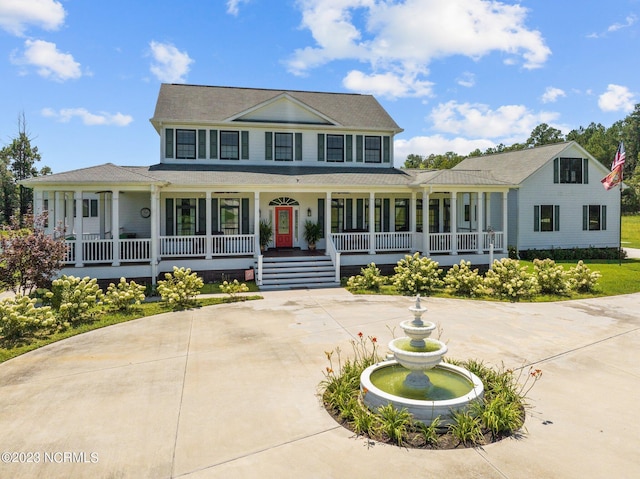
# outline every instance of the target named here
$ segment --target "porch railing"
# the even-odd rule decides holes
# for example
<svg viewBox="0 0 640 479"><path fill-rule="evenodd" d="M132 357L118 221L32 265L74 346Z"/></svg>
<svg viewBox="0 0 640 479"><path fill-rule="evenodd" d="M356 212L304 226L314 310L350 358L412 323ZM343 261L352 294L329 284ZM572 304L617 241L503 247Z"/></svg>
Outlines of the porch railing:
<svg viewBox="0 0 640 479"><path fill-rule="evenodd" d="M397 251L412 250L412 233L408 232L395 232L393 233L375 233L375 247L376 251Z"/></svg>
<svg viewBox="0 0 640 479"><path fill-rule="evenodd" d="M429 233L429 251L432 253L447 253L451 251L451 234L447 233Z"/></svg>
<svg viewBox="0 0 640 479"><path fill-rule="evenodd" d="M109 239L93 239L82 242L82 262L88 264L111 263L114 261L113 247L113 240ZM120 256L120 262L145 262L150 261L151 257L150 251L151 247L151 240L147 238L140 239L123 239L119 240ZM63 261L67 264L72 264L76 262L77 240L66 240L67 250Z"/></svg>
<svg viewBox="0 0 640 479"><path fill-rule="evenodd" d="M369 252L370 237L370 233L358 232L356 233L332 233L331 236L336 251L341 252Z"/></svg>
<svg viewBox="0 0 640 479"><path fill-rule="evenodd" d="M251 234L246 234L242 235L217 235L212 237L212 253L214 256L243 255L253 255L255 250L255 235Z"/></svg>
<svg viewBox="0 0 640 479"><path fill-rule="evenodd" d="M206 256L206 236L160 236L160 256L165 257L191 257Z"/></svg>
<svg viewBox="0 0 640 479"><path fill-rule="evenodd" d="M148 238L143 238L137 239L120 239L120 262L145 262L151 260L151 240Z"/></svg>

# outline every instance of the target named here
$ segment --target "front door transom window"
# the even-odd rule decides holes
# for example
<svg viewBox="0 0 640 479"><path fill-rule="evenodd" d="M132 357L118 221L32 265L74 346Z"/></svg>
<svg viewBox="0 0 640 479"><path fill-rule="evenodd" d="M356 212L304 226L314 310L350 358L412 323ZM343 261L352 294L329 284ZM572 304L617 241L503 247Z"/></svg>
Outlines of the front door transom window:
<svg viewBox="0 0 640 479"><path fill-rule="evenodd" d="M273 200L268 204L271 206L299 206L299 202L296 200L289 197L280 197Z"/></svg>

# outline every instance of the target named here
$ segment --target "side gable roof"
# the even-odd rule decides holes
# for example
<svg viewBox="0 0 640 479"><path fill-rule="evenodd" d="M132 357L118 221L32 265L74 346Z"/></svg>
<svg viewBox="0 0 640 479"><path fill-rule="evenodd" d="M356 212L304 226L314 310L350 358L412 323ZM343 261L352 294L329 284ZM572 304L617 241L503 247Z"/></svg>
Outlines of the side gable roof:
<svg viewBox="0 0 640 479"><path fill-rule="evenodd" d="M213 123L224 122L267 104L277 98L285 95L306 106L313 112L334 121L338 125L347 128L359 128L371 130L390 130L397 133L403 131L372 95L312 92L291 90L279 90L175 84L162 84L151 123L159 130L159 122Z"/></svg>
<svg viewBox="0 0 640 479"><path fill-rule="evenodd" d="M572 148L578 148L584 157L590 158L599 164L590 154L574 141L556 143L533 148L477 157L469 157L454 167L453 170L480 170L488 172L497 179L514 184L520 184L526 179L556 157L563 156L563 152Z"/></svg>
<svg viewBox="0 0 640 479"><path fill-rule="evenodd" d="M29 187L37 186L39 184L53 185L92 184L134 184L138 185L161 184L165 182L147 174L146 175L144 170L136 170L129 168L115 165L111 163L105 164L58 173L50 175L40 176L22 180L22 184Z"/></svg>

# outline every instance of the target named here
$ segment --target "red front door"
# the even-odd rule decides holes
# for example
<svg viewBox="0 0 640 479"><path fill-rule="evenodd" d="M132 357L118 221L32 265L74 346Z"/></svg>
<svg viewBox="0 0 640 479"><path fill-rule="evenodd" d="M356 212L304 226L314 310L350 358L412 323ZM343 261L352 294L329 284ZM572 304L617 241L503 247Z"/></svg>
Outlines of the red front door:
<svg viewBox="0 0 640 479"><path fill-rule="evenodd" d="M276 221L275 244L276 248L290 248L293 246L292 223L292 207L276 207L275 210Z"/></svg>

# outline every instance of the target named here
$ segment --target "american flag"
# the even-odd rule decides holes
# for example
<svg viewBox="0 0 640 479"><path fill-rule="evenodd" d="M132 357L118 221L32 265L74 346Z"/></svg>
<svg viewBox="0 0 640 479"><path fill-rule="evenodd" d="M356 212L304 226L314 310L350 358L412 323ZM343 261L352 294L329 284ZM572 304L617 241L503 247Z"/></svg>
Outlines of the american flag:
<svg viewBox="0 0 640 479"><path fill-rule="evenodd" d="M611 168L612 171L616 169L619 165L624 165L626 156L623 142L620 142L619 146L615 155Z"/></svg>

